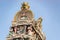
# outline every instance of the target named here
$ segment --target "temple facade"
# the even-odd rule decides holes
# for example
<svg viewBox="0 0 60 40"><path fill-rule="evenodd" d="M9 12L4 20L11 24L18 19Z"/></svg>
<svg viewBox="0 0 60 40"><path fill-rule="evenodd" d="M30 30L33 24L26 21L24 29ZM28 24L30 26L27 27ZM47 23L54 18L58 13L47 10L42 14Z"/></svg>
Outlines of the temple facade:
<svg viewBox="0 0 60 40"><path fill-rule="evenodd" d="M14 17L13 21L12 22L12 26L10 28L8 36L7 35L6 40L46 40L46 38L43 32L42 31L42 18L41 17L37 19L39 20L35 20L34 17L33 13L30 9L30 7L27 2L23 2L22 7L21 5L21 10L17 12L15 16Z"/></svg>

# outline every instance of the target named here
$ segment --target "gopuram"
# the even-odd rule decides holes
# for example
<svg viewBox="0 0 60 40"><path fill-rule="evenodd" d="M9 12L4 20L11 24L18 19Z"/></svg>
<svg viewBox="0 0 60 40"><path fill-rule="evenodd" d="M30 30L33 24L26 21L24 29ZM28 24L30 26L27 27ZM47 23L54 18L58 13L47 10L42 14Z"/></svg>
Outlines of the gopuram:
<svg viewBox="0 0 60 40"><path fill-rule="evenodd" d="M10 28L8 36L7 35L6 40L46 40L46 38L43 32L42 31L42 18L41 17L37 19L39 20L35 20L32 12L29 8L30 8L30 7L27 2L23 2L22 5L21 10L17 12L15 16L14 17L13 22L12 20L12 24Z"/></svg>

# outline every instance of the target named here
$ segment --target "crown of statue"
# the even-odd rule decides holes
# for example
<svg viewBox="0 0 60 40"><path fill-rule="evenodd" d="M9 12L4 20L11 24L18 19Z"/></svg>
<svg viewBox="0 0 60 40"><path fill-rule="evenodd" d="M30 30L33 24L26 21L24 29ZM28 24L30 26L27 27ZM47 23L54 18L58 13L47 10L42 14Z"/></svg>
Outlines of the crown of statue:
<svg viewBox="0 0 60 40"><path fill-rule="evenodd" d="M25 9L29 9L30 7L28 4L28 2L23 2L22 7L20 8Z"/></svg>

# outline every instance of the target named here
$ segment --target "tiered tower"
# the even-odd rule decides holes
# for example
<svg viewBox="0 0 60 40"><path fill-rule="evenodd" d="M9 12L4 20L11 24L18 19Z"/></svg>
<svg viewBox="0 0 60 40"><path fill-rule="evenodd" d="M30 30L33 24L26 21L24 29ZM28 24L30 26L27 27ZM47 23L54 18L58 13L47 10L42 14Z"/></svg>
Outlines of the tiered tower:
<svg viewBox="0 0 60 40"><path fill-rule="evenodd" d="M7 40L46 40L46 38L42 31L42 27L41 22L42 24L42 18L41 17L36 21L34 18L32 11L29 9L30 7L27 2L23 2L20 12L19 10L16 15L15 14L14 18L12 22L12 26L10 27L9 34L7 37Z"/></svg>

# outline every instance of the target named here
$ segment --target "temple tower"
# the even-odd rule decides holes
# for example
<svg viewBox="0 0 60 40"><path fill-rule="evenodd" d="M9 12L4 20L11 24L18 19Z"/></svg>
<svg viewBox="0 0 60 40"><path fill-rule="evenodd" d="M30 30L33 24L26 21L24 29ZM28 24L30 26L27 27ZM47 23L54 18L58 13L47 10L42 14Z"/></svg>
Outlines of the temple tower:
<svg viewBox="0 0 60 40"><path fill-rule="evenodd" d="M12 22L12 26L10 27L9 34L7 37L7 40L46 40L46 38L43 32L42 31L42 23L41 25L42 21L42 20L41 16L40 19L39 17L37 21L35 20L32 12L29 8L30 8L30 7L27 2L23 2L20 12L19 10L14 17L13 21Z"/></svg>

